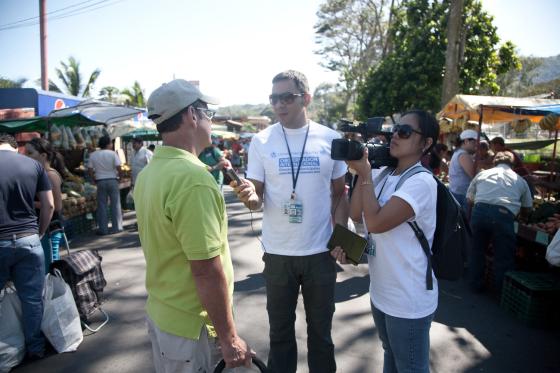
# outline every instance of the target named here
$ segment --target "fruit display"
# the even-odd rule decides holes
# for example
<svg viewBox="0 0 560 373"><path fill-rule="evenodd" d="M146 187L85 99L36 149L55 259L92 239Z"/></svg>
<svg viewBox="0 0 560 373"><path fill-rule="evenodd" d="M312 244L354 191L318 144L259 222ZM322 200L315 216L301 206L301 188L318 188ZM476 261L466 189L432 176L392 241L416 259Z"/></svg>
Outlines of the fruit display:
<svg viewBox="0 0 560 373"><path fill-rule="evenodd" d="M545 130L552 131L556 130L557 126L558 125L560 116L559 116L555 114L550 114L545 116L539 121L539 125L541 129Z"/></svg>
<svg viewBox="0 0 560 373"><path fill-rule="evenodd" d="M531 126L532 123L530 119L524 118L526 119L516 119L511 122L511 125L515 133L520 134L525 133L527 129Z"/></svg>
<svg viewBox="0 0 560 373"><path fill-rule="evenodd" d="M560 226L560 203L545 202L536 198L534 202L534 210L531 214L528 220L528 226L536 230L539 230L547 233L551 235L555 234Z"/></svg>

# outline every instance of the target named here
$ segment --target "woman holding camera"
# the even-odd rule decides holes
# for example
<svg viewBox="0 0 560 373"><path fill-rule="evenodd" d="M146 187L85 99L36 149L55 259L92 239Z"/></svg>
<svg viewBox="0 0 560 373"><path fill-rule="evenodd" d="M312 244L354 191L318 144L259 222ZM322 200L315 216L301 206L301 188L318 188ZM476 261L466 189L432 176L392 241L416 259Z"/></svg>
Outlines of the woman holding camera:
<svg viewBox="0 0 560 373"><path fill-rule="evenodd" d="M363 221L369 234L368 260L370 276L370 297L373 316L384 351L384 372L429 372L429 331L438 301L438 291L437 280L433 274L433 290L426 290L426 279L427 257L408 222L416 221L432 246L436 222L437 184L430 172L417 172L411 169L420 163L422 156L428 152L436 142L439 132L438 123L432 115L422 110L414 110L403 114L399 124L394 125L389 154L398 160L397 168L385 171L374 182L366 148L361 160L347 162L349 167L355 170L359 176L351 201L350 216L356 222ZM331 253L342 263L347 262L344 252L338 246ZM398 181L409 171L413 171L407 179L396 189Z"/></svg>

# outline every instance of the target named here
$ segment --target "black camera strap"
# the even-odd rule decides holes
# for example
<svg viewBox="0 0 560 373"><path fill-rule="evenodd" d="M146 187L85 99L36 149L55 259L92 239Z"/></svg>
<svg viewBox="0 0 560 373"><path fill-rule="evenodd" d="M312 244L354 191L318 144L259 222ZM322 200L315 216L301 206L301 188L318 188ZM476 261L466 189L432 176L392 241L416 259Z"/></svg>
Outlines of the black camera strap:
<svg viewBox="0 0 560 373"><path fill-rule="evenodd" d="M280 124L282 129L288 152L290 158L291 172L293 185L292 196L292 200L295 196L295 191L296 187L303 158L307 140L309 132L310 125L309 123L307 129L301 154L298 165L297 171L298 172L294 173L294 165L292 157L291 152L287 139L286 133L284 129L283 125Z"/></svg>

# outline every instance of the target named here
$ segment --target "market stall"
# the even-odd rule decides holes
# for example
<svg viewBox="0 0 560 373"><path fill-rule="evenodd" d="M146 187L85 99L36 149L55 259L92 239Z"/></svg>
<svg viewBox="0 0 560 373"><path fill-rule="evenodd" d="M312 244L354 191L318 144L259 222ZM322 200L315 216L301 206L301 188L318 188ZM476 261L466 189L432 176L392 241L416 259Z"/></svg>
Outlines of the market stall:
<svg viewBox="0 0 560 373"><path fill-rule="evenodd" d="M109 103L93 101L85 101L75 106L53 111L47 116L8 120L0 121L0 131L15 134L33 132L30 138L37 137L42 134L50 140L52 146L64 159L67 171L64 177L62 188L63 198L63 207L62 214L65 220L66 233L70 236L94 229L95 225L94 213L97 209L96 194L96 187L88 182L86 170L88 154L96 148L98 140L103 136L108 135L107 126L116 125L124 119L135 116L142 112L138 109L115 105ZM121 188L130 187L130 182L125 179L121 183Z"/></svg>
<svg viewBox="0 0 560 373"><path fill-rule="evenodd" d="M560 277L550 273L551 269L544 258L547 246L560 226L560 205L547 190L546 197L535 195L533 211L527 222L517 222L514 227L517 235L516 262L517 270L506 275L501 300L502 307L511 312L531 326L560 326L560 312L550 313L550 302L560 294ZM548 138L517 142L506 142L506 148L517 150L538 149L553 144L552 159L547 168L537 157L539 163L537 169L533 171L533 177L544 177L554 187L554 191L560 191L560 183L555 186L557 169L555 161L557 140L560 127L560 100L456 95L438 114L443 134L459 132L467 128L476 129L479 135L477 140L480 141L482 125L497 125L509 122L514 134L519 135L533 127L538 125L540 129L548 132ZM492 247L487 251L486 284L492 284L493 268Z"/></svg>

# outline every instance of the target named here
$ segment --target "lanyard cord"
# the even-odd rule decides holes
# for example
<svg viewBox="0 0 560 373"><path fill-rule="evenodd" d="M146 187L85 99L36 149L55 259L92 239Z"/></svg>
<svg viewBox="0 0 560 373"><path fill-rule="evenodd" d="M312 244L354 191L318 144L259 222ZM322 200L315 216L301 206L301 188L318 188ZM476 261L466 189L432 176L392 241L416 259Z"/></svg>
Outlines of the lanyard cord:
<svg viewBox="0 0 560 373"><path fill-rule="evenodd" d="M286 133L283 126L281 125L285 141L290 159L291 171L293 186L292 195L292 199L295 195L295 190L299 176L299 174L303 158L309 131L310 124L308 124L308 127L306 133L305 138L300 157L298 166L297 171L294 176L294 166L290 148L287 139Z"/></svg>
<svg viewBox="0 0 560 373"><path fill-rule="evenodd" d="M384 187L389 177L394 175L395 170L393 170L384 178L384 182L377 196L378 201L379 200L379 196L380 197ZM399 180L411 169L415 166L416 166L417 163L415 163L403 171L400 176Z"/></svg>

